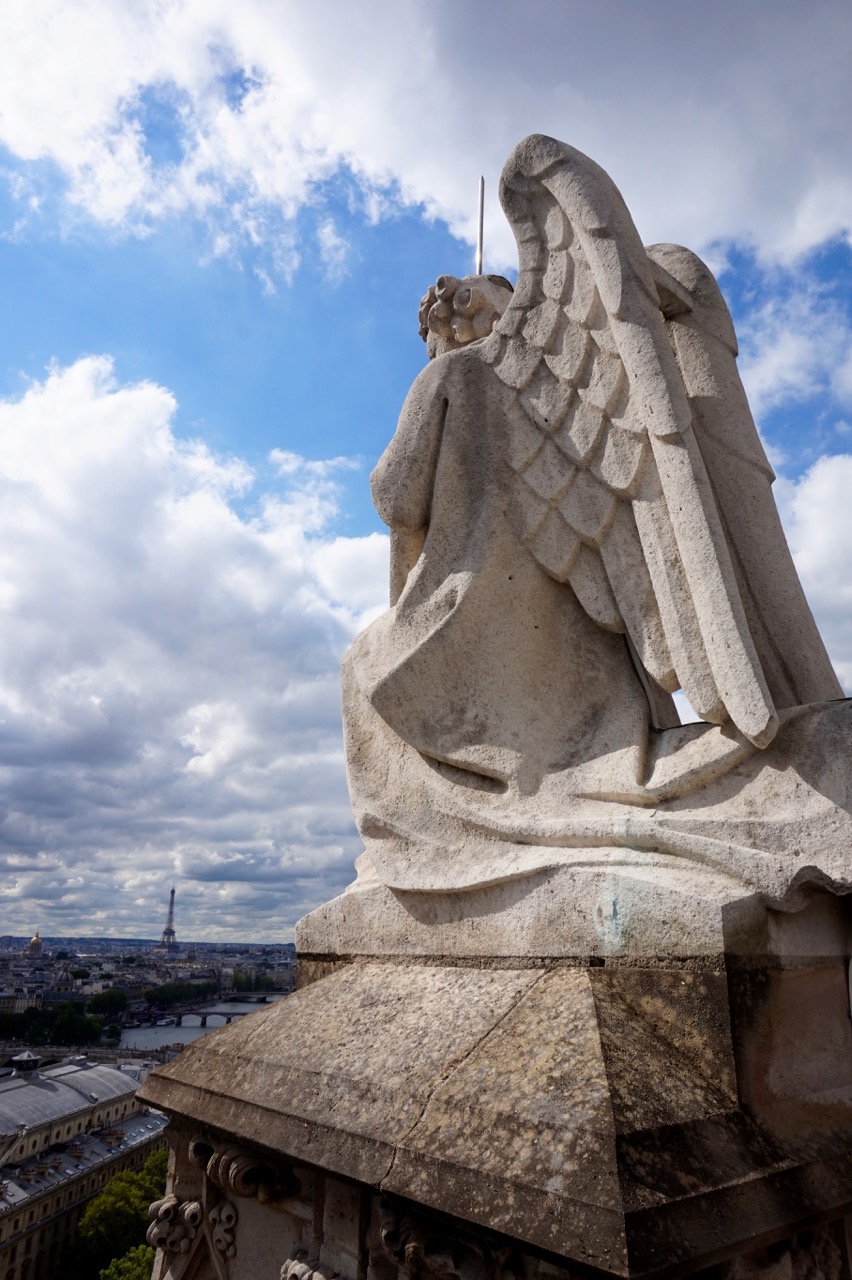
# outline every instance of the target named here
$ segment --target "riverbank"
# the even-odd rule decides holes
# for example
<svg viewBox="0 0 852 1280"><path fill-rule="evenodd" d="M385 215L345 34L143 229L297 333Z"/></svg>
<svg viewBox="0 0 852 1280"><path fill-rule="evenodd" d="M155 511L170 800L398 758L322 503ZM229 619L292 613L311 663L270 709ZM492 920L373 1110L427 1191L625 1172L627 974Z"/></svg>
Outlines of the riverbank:
<svg viewBox="0 0 852 1280"><path fill-rule="evenodd" d="M188 1044L203 1035L225 1025L230 1021L259 1012L277 999L286 998L286 993L270 992L263 1002L256 998L244 1001L226 1000L199 1006L193 1013L181 1013L181 1026L167 1020L178 1015L164 1013L157 1021L137 1027L124 1027L119 1045L121 1053L149 1054L162 1050L167 1046Z"/></svg>
<svg viewBox="0 0 852 1280"><path fill-rule="evenodd" d="M144 1050L131 1050L125 1047L103 1043L80 1046L37 1045L33 1046L21 1041L1 1041L0 1046L0 1062L7 1061L28 1048L40 1058L42 1065L54 1064L73 1056L84 1056L92 1062L114 1065L132 1058L145 1058L161 1063L168 1061L173 1055L165 1045Z"/></svg>

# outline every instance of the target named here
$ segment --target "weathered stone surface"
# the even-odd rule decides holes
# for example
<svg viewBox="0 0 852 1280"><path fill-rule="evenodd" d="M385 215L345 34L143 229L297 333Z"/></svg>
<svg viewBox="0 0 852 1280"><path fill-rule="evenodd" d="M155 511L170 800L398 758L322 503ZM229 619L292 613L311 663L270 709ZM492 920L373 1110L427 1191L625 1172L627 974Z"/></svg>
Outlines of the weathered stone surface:
<svg viewBox="0 0 852 1280"><path fill-rule="evenodd" d="M280 1276L282 1280L444 1280L558 1280L602 1274L573 1262L570 1270L542 1252L396 1196L379 1194L301 1165L293 1166L299 1192L273 1206L246 1199L226 1210L220 1190L205 1177L194 1177L187 1154L194 1141L191 1128L175 1126L172 1131L174 1179L192 1199L177 1202L177 1214L193 1217L193 1234L185 1250L160 1246L154 1280L250 1280ZM745 1243L745 1248L717 1253L718 1266L711 1274L719 1280L849 1280L847 1223L842 1218ZM227 1247L218 1249L213 1232L225 1216L232 1226L216 1238ZM162 1221L162 1205L151 1206L156 1225Z"/></svg>
<svg viewBox="0 0 852 1280"><path fill-rule="evenodd" d="M723 955L638 962L628 957L593 963L544 957L516 968L507 960L422 961L351 959L249 1022L204 1037L146 1083L143 1096L183 1118L325 1170L576 1262L621 1275L705 1264L733 1253L753 1236L780 1236L845 1204L852 1188L852 1051L846 970L852 915L846 903L825 892L802 891L799 912L768 911L756 901L731 913L721 927Z"/></svg>
<svg viewBox="0 0 852 1280"><path fill-rule="evenodd" d="M724 878L649 854L643 865L637 854L590 850L572 866L555 866L514 880L456 892L432 893L395 890L361 875L353 890L314 911L300 922L297 935L301 967L314 957L364 955L404 955L511 958L608 956L659 957L675 947L679 955L703 956L720 954L724 949L721 908L743 891Z"/></svg>
<svg viewBox="0 0 852 1280"><path fill-rule="evenodd" d="M302 1157L378 1186L393 1162L395 1142L415 1125L437 1081L493 1028L539 975L534 972L466 970L430 967L407 970L376 964L364 969L346 968L252 1019L249 1033L235 1042L216 1033L194 1042L163 1074L169 1099L181 1098L199 1123L224 1110L233 1132L283 1151L303 1151ZM244 1131L236 1124L249 1118L250 1129Z"/></svg>
<svg viewBox="0 0 852 1280"><path fill-rule="evenodd" d="M395 756L400 776L411 768L407 805L393 784L383 789L381 803L395 809L396 834L373 835L350 891L307 916L298 926L297 943L302 954L355 953L545 955L622 955L709 954L721 951L720 908L760 895L768 903L795 905L798 885L829 884L840 894L852 889L852 772L849 765L852 702L838 702L793 713L775 743L764 752L746 759L693 795L661 800L651 809L577 798L559 819L542 818L538 808L548 796L548 784L531 796L486 809L482 794L458 786L455 795L416 751ZM388 728L379 721L375 735L363 740L361 760L377 760ZM417 836L431 820L448 836L448 846ZM511 837L511 824L521 821L527 834L523 842ZM459 854L467 828L476 828ZM687 727L658 736L688 734Z"/></svg>
<svg viewBox="0 0 852 1280"><path fill-rule="evenodd" d="M611 1104L587 970L561 969L534 974L522 997L500 1022L434 1089L416 1125L405 1135L382 1187L449 1212L464 1203L464 1217L562 1253L567 1236L577 1240L581 1257L604 1269L619 1270L625 1259Z"/></svg>
<svg viewBox="0 0 852 1280"><path fill-rule="evenodd" d="M392 531L391 608L357 639L344 664L344 710L350 790L367 853L360 872L394 890L439 894L529 876L556 866L624 862L623 850L659 851L665 858L649 875L664 877L677 859L723 872L741 885L783 897L805 860L845 887L852 827L848 788L852 719L849 706L817 706L842 694L803 596L771 496L772 477L735 368L736 337L719 289L703 262L677 245L644 249L618 191L594 162L555 140L534 136L522 142L507 162L500 193L519 243L520 273L513 296L490 278L441 278L421 306L421 329L437 355L412 386L395 435L372 477L377 509ZM669 693L682 686L707 724L679 729ZM478 329L455 315L459 297L480 320Z"/></svg>
<svg viewBox="0 0 852 1280"><path fill-rule="evenodd" d="M513 286L501 276L473 276L460 279L444 274L427 292L421 300L419 311L420 333L426 343L430 359L466 345L489 335L511 299Z"/></svg>

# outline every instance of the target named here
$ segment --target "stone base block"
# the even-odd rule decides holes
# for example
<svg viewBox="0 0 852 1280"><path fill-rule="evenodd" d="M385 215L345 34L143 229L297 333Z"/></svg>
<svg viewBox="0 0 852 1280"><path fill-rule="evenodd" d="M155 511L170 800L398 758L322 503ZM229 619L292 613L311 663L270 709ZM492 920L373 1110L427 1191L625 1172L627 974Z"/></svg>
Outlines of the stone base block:
<svg viewBox="0 0 852 1280"><path fill-rule="evenodd" d="M310 1201L318 1177L356 1189L360 1227L331 1269L352 1280L364 1277L367 1224L378 1220L380 1197L392 1197L397 1216L419 1216L476 1239L494 1257L502 1250L546 1265L621 1276L684 1275L762 1250L805 1248L792 1242L843 1218L852 1205L852 1029L850 1025L844 901L815 892L811 906L764 932L774 951L637 962L619 957L492 959L338 957L312 969L325 975L247 1021L199 1039L146 1082L141 1096L173 1116L179 1157L173 1188L178 1204L193 1203L201 1193L194 1183L181 1191L187 1168L224 1185L220 1153L239 1146L248 1162L280 1169L274 1186L291 1188L264 1202ZM314 1236L297 1235L269 1210L261 1229L284 1261L300 1250L319 1266L315 1199L310 1214ZM239 1266L231 1280L262 1274ZM751 915L747 937L758 937ZM247 1185L266 1186L259 1173Z"/></svg>

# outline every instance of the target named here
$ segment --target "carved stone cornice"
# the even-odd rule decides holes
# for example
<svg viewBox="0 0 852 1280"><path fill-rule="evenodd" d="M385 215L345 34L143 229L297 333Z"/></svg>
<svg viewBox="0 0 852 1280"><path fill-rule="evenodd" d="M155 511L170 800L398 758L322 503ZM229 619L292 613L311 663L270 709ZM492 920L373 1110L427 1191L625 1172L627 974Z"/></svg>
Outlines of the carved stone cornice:
<svg viewBox="0 0 852 1280"><path fill-rule="evenodd" d="M187 1201L181 1202L172 1194L150 1205L149 1213L152 1221L147 1231L146 1237L148 1244L155 1248L180 1253L188 1252L204 1217L203 1206L197 1201Z"/></svg>
<svg viewBox="0 0 852 1280"><path fill-rule="evenodd" d="M238 1213L236 1206L229 1200L220 1197L211 1208L197 1201L179 1201L173 1194L151 1205L149 1214L152 1219L146 1237L149 1244L171 1256L165 1273L177 1280L186 1274L228 1280L228 1263L236 1256L236 1228ZM213 1269L198 1271L199 1255L205 1255L211 1260Z"/></svg>
<svg viewBox="0 0 852 1280"><path fill-rule="evenodd" d="M258 1159L242 1148L222 1146L196 1139L186 1146L181 1145L176 1154L177 1165L184 1170L174 1179L177 1190L183 1189L193 1198L181 1199L172 1193L151 1206L147 1242L165 1255L155 1273L163 1280L228 1280L231 1262L237 1257L238 1208L230 1196L258 1196L262 1199L273 1199L284 1185L276 1170L268 1166L258 1169ZM204 1176L200 1178L196 1170L203 1169Z"/></svg>
<svg viewBox="0 0 852 1280"><path fill-rule="evenodd" d="M236 1207L233 1203L227 1200L222 1200L210 1210L208 1217L211 1233L211 1240L216 1253L220 1255L222 1259L232 1259L236 1254L236 1226L238 1215Z"/></svg>
<svg viewBox="0 0 852 1280"><path fill-rule="evenodd" d="M343 1280L339 1272L334 1272L320 1266L319 1262L315 1260L311 1261L307 1250L299 1249L281 1266L280 1280Z"/></svg>
<svg viewBox="0 0 852 1280"><path fill-rule="evenodd" d="M399 1267L401 1274L414 1280L449 1280L450 1276L462 1280L515 1280L524 1273L519 1257L512 1249L492 1248L486 1238L457 1229L437 1216L412 1212L405 1204L385 1196L381 1201L379 1231L380 1241L385 1253Z"/></svg>
<svg viewBox="0 0 852 1280"><path fill-rule="evenodd" d="M233 1144L215 1144L210 1138L198 1136L191 1140L189 1147L189 1160L198 1167L203 1168L208 1179L222 1191L240 1198L256 1198L263 1203L273 1202L299 1193L299 1183L288 1165L253 1150Z"/></svg>

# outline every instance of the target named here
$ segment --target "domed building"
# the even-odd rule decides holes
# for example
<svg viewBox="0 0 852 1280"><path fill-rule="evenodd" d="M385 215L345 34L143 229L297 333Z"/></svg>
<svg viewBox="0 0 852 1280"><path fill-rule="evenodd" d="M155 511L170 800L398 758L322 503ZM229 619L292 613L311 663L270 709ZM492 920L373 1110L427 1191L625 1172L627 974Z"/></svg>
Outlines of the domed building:
<svg viewBox="0 0 852 1280"><path fill-rule="evenodd" d="M74 988L74 981L69 967L67 963L63 963L55 974L53 980L52 987L55 992L61 994L68 994L72 992Z"/></svg>

